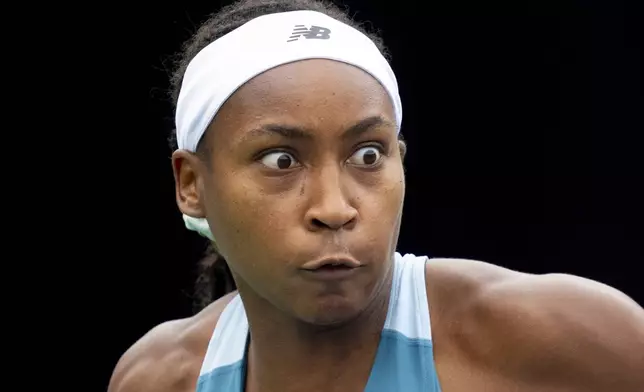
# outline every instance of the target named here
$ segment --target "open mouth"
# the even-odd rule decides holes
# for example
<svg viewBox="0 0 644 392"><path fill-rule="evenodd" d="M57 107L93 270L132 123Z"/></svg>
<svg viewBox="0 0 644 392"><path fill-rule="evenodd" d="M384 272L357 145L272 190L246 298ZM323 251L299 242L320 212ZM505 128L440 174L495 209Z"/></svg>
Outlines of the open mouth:
<svg viewBox="0 0 644 392"><path fill-rule="evenodd" d="M345 264L325 264L315 269L314 271L320 271L349 270L354 268L356 268Z"/></svg>
<svg viewBox="0 0 644 392"><path fill-rule="evenodd" d="M359 262L355 260L350 258L338 257L328 258L321 260L313 261L306 264L302 267L304 270L313 271L337 271L350 270L355 269L361 266Z"/></svg>
<svg viewBox="0 0 644 392"><path fill-rule="evenodd" d="M336 258L332 258L309 263L302 268L307 272L307 276L312 279L327 281L345 280L355 277L358 273L362 266L359 262L352 259Z"/></svg>

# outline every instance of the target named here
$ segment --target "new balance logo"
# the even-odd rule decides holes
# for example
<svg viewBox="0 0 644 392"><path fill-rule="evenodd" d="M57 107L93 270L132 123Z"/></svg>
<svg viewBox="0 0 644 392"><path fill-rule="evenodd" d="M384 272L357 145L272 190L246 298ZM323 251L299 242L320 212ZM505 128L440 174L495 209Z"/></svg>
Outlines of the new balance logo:
<svg viewBox="0 0 644 392"><path fill-rule="evenodd" d="M308 28L304 25L296 25L292 33L287 42L291 42L299 40L300 37L304 37L306 39L329 39L331 31L330 29L318 26L312 26Z"/></svg>

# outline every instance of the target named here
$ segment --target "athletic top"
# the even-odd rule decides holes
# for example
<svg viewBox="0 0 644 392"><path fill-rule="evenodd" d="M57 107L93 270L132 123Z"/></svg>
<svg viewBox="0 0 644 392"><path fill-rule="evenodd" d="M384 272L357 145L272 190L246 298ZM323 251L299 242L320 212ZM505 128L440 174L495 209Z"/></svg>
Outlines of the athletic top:
<svg viewBox="0 0 644 392"><path fill-rule="evenodd" d="M434 362L429 310L427 299L425 281L425 264L428 257L417 257L410 254L402 256L396 252L395 257L393 280L388 311L374 363L364 392L441 392ZM241 298L237 295L227 304L218 321L208 347L198 380L196 392L244 392L247 339L249 334L249 326Z"/></svg>

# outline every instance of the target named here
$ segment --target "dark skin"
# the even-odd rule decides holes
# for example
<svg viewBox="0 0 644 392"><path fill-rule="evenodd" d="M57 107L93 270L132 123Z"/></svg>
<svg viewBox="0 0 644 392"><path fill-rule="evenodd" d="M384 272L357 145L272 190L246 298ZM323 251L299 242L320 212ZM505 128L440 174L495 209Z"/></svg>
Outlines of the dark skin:
<svg viewBox="0 0 644 392"><path fill-rule="evenodd" d="M348 65L325 60L309 60L282 66L262 74L240 88L221 109L202 142L204 150L197 154L177 150L173 155L178 205L183 213L208 219L220 251L227 259L245 305L252 333L248 359L247 391L362 391L367 382L386 314L391 276L391 259L398 237L405 187L402 160L405 144L398 142L392 106L383 88L369 74ZM437 259L427 264L427 292L430 308L437 372L443 391L608 391L639 392L644 382L644 310L624 294L596 282L565 275L534 275L519 273L478 261ZM217 318L233 295L225 296L192 318L169 322L152 330L123 355L114 372L108 392L148 391L171 392L194 392L201 364ZM307 262L330 256L348 256L364 264L352 279L338 283L311 281L302 269Z"/></svg>

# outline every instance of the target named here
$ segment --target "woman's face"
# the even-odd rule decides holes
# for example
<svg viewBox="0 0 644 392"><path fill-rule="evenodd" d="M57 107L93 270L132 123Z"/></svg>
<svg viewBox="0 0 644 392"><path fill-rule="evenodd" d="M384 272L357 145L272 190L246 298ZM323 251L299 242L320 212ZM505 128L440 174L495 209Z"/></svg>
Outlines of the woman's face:
<svg viewBox="0 0 644 392"><path fill-rule="evenodd" d="M280 66L257 76L233 94L218 113L201 143L200 150L206 151L207 161L185 152L178 152L173 156L179 206L188 215L206 217L222 254L228 262L242 294L251 292L286 313L305 322L323 325L340 323L356 316L372 301L388 275L397 242L405 189L404 176L393 107L386 91L372 76L357 68L343 63L326 60L307 60ZM326 267L315 269L322 260L346 261L355 267Z"/></svg>

